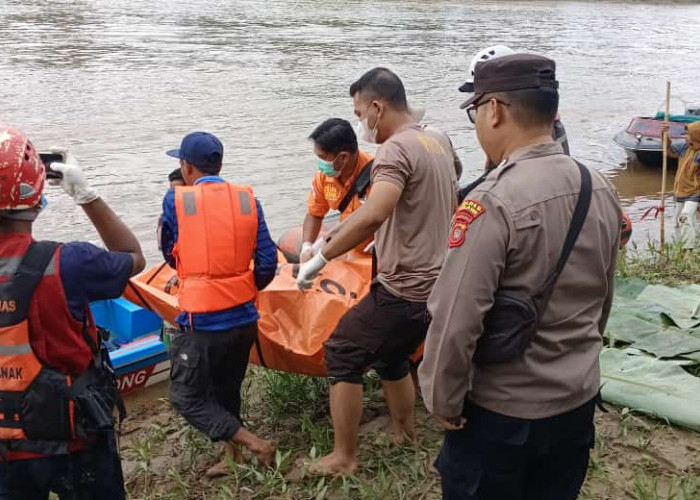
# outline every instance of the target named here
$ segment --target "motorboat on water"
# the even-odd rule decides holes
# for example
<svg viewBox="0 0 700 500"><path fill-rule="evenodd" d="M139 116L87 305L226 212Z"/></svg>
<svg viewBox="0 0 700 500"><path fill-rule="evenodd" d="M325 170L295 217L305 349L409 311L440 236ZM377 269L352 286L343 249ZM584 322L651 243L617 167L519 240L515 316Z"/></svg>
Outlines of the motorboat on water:
<svg viewBox="0 0 700 500"><path fill-rule="evenodd" d="M616 144L626 150L629 157L633 158L645 165L652 167L657 167L662 165L663 148L661 137L661 130L665 115L665 111L660 111L654 116L642 117L636 117L632 119L626 129L618 133L613 139ZM686 125L700 120L700 106L689 106L684 103L684 114L669 114L669 134L673 145L685 142L684 134ZM669 165L675 165L676 160L669 157Z"/></svg>

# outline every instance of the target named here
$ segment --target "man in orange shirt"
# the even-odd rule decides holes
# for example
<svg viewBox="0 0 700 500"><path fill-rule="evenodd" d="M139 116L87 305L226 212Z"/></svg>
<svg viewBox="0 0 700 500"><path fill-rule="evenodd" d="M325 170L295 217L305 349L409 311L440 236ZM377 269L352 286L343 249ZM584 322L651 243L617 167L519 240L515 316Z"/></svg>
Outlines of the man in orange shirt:
<svg viewBox="0 0 700 500"><path fill-rule="evenodd" d="M300 257L302 263L310 259L320 246L313 247L321 229L324 217L330 209L339 210L341 222L361 206L368 193L368 189L362 189L358 192L359 184L369 185L369 173L373 159L371 155L359 150L356 134L352 126L348 121L338 118L330 118L319 125L309 137L314 142L314 152L317 157L318 171L313 179L312 190L309 196L307 213L303 226L303 240ZM364 254L363 249L372 241L372 237L353 249L354 254ZM367 182L357 182L363 172Z"/></svg>

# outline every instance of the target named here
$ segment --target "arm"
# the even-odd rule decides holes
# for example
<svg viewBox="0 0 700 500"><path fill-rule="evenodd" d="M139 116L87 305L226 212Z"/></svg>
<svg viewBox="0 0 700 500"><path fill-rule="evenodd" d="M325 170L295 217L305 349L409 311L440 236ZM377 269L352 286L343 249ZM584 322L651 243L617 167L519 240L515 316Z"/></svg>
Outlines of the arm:
<svg viewBox="0 0 700 500"><path fill-rule="evenodd" d="M323 249L323 256L326 260L330 260L343 254L357 246L373 234L391 214L401 196L403 189L393 182L387 181L379 181L374 184L367 200L351 217L345 220L338 231Z"/></svg>
<svg viewBox="0 0 700 500"><path fill-rule="evenodd" d="M304 220L303 227L302 236L302 241L312 243L316 240L320 232L323 222L323 217L319 217L311 214L312 213L307 213Z"/></svg>
<svg viewBox="0 0 700 500"><path fill-rule="evenodd" d="M256 287L260 290L264 289L273 279L276 273L277 265L277 248L270 236L265 220L263 211L260 203L256 198L256 206L258 218L257 244L254 256L254 271Z"/></svg>
<svg viewBox="0 0 700 500"><path fill-rule="evenodd" d="M599 331L602 337L604 336L607 323L610 314L614 296L614 289L615 273L619 248L619 239L616 239L614 247L611 256L611 261L607 273L607 280L608 284L606 296L603 305L601 317L599 323Z"/></svg>
<svg viewBox="0 0 700 500"><path fill-rule="evenodd" d="M426 338L424 359L419 369L419 376L424 402L429 412L448 420L461 415L472 371L472 358L477 342L483 331L482 323L485 315L493 305L495 295L506 261L509 233L508 217L502 206L491 199L487 193L476 193L475 199L486 209L478 217L468 224L460 224L460 212L464 218L463 207L457 213L451 230L450 247L445 262L428 302L428 308L433 318ZM462 243L459 237L462 230L465 235Z"/></svg>
<svg viewBox="0 0 700 500"><path fill-rule="evenodd" d="M176 262L172 255L172 252L178 236L177 229L177 220L175 208L175 195L174 188L170 188L165 195L162 205L162 211L160 233L160 249L164 259L171 268L176 268Z"/></svg>
<svg viewBox="0 0 700 500"><path fill-rule="evenodd" d="M132 275L141 272L145 266L145 260L137 239L131 231L88 183L83 172L75 159L67 150L53 148L52 151L63 153L66 163L53 163L51 168L62 175L59 179L53 179L49 181L52 185L60 185L64 190L76 203L82 207L110 251L121 252L129 254L132 261Z"/></svg>
<svg viewBox="0 0 700 500"><path fill-rule="evenodd" d="M81 205L84 211L98 232L108 250L112 251L128 253L131 257L133 262L132 271L132 275L137 274L143 270L145 266L145 259L143 255L138 241L133 233L111 209L104 200L99 198L89 203Z"/></svg>

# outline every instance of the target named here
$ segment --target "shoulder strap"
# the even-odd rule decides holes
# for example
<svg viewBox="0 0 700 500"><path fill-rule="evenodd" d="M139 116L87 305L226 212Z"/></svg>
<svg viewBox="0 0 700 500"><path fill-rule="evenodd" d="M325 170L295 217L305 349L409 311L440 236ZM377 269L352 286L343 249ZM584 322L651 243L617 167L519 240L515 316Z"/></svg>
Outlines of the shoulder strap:
<svg viewBox="0 0 700 500"><path fill-rule="evenodd" d="M45 242L32 242L14 274L10 280L0 285L0 299L4 301L14 301L16 310L11 313L0 315L0 326L10 326L26 319L29 313L30 302L36 288L43 277L59 245L57 242Z"/></svg>
<svg viewBox="0 0 700 500"><path fill-rule="evenodd" d="M362 169L352 187L344 197L339 206L339 211L343 213L352 200L356 195L360 197L364 196L370 184L371 178L371 170L374 160L370 160Z"/></svg>
<svg viewBox="0 0 700 500"><path fill-rule="evenodd" d="M483 174L466 186L458 190L458 204L461 204L464 200L470 193L472 191L487 179L485 178L487 177L491 170L492 169L488 169Z"/></svg>
<svg viewBox="0 0 700 500"><path fill-rule="evenodd" d="M592 180L590 172L587 168L575 159L581 175L581 186L579 195L562 251L555 269L535 297L539 302L539 309L540 313L544 312L551 296L556 282L562 271L571 253L586 219L590 205L592 194Z"/></svg>

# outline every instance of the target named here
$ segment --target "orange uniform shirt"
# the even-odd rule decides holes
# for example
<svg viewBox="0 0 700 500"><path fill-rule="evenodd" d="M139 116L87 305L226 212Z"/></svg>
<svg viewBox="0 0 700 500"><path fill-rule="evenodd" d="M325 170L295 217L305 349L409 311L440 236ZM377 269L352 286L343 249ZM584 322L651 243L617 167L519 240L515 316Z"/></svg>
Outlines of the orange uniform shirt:
<svg viewBox="0 0 700 500"><path fill-rule="evenodd" d="M312 189L309 195L307 206L308 213L313 216L323 218L331 209L338 210L342 201L353 185L365 165L374 158L372 155L359 150L358 158L352 174L345 183L341 183L337 178L332 178L327 176L320 171L317 171L312 182ZM340 217L341 222L361 206L362 202L355 196ZM374 238L370 238L356 247L353 252L360 253Z"/></svg>

